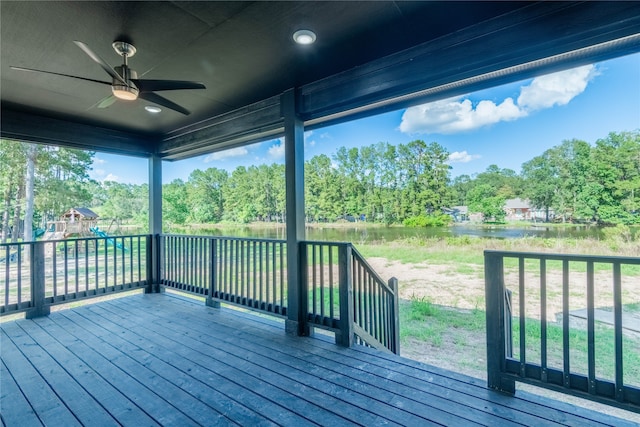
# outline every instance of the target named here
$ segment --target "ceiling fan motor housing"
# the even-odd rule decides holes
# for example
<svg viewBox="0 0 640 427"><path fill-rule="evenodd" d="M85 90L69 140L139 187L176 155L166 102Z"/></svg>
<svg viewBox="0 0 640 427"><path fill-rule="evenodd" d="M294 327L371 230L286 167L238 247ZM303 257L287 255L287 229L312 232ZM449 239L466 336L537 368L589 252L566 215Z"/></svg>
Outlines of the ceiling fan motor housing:
<svg viewBox="0 0 640 427"><path fill-rule="evenodd" d="M138 88L131 81L131 79L137 79L137 72L124 65L115 67L115 71L129 84L126 85L114 78L112 82L112 91L115 97L125 100L133 100L137 99L139 92Z"/></svg>

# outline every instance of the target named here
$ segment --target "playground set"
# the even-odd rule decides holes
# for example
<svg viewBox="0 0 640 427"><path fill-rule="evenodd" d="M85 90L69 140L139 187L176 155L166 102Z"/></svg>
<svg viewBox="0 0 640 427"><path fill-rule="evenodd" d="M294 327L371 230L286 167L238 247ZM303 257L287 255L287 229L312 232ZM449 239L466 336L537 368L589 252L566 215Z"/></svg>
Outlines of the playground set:
<svg viewBox="0 0 640 427"><path fill-rule="evenodd" d="M43 241L60 241L70 239L93 237L98 237L104 239L107 245L115 246L117 248L124 251L129 251L122 243L118 242L106 232L100 229L97 224L99 217L96 213L87 208L78 207L69 209L61 215L59 220L53 221L48 221L46 229L40 229L34 230L34 239L40 239ZM17 251L11 249L7 246L7 250L0 259L0 262L13 262L17 261L18 257ZM52 256L51 252L56 247L62 251L66 248L70 251L73 246L60 246L56 245L50 246L48 244L46 251L48 256Z"/></svg>
<svg viewBox="0 0 640 427"><path fill-rule="evenodd" d="M76 208L71 208L61 215L59 220L49 222L46 230L42 235L42 240L63 240L73 238L93 237L94 236L105 238L108 244L114 245L120 249L127 250L120 243L116 243L113 239L109 237L108 233L100 229L97 225L99 217L96 213L87 208L78 207Z"/></svg>
<svg viewBox="0 0 640 427"><path fill-rule="evenodd" d="M87 208L78 207L76 208L71 208L61 215L60 220L49 222L47 229L41 238L44 240L60 240L72 238L76 238L91 237L95 236L105 238L108 244L113 245L122 250L127 250L121 243L116 243L105 231L101 230L97 225L99 217L96 213Z"/></svg>

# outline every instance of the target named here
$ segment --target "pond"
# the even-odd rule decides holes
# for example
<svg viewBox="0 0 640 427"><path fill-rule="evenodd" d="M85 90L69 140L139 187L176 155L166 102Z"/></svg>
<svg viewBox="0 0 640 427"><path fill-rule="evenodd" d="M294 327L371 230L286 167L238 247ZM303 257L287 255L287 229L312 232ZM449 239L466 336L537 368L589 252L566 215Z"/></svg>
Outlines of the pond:
<svg viewBox="0 0 640 427"><path fill-rule="evenodd" d="M356 223L352 225L346 225L338 227L332 226L323 227L317 224L307 228L307 239L325 241L348 241L356 243L383 241L391 241L413 237L422 238L461 236L506 239L529 237L546 238L603 238L602 227L588 226L569 226L563 227L522 225L524 226L480 225L458 224L446 227L412 228L406 227L360 226ZM233 227L225 226L220 228L210 227L201 227L190 231L185 234L217 235L222 236L285 239L285 226L275 226L271 227L257 227L243 226Z"/></svg>

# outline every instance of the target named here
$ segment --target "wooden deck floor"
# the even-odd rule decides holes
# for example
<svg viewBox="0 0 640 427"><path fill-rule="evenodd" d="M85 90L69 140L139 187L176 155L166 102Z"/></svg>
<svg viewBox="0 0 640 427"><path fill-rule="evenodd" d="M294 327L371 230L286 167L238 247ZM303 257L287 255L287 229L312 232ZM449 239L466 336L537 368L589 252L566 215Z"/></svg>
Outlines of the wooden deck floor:
<svg viewBox="0 0 640 427"><path fill-rule="evenodd" d="M155 295L136 295L53 313L47 318L3 322L1 326L1 387L0 406L3 424L9 426L132 425L138 427L154 425L179 426L204 425L325 425L329 426L358 425L536 426L557 425L585 426L596 425L624 426L633 424L626 421L524 393L511 397L487 390L483 381L361 347L346 349L320 339L287 337L281 326L259 317L229 309L212 309L203 304L167 294Z"/></svg>

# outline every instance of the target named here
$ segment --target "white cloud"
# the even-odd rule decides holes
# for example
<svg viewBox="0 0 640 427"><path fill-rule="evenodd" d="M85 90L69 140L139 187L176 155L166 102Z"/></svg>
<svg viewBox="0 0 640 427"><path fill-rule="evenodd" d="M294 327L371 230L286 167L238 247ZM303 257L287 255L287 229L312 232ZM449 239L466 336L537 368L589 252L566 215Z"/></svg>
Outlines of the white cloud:
<svg viewBox="0 0 640 427"><path fill-rule="evenodd" d="M235 157L239 157L248 154L248 150L244 147L238 147L230 149L213 153L207 156L204 160L205 163L207 163L218 160L222 160L226 158Z"/></svg>
<svg viewBox="0 0 640 427"><path fill-rule="evenodd" d="M525 86L521 88L521 92L517 102L520 108L531 111L548 108L558 105L566 105L574 98L585 90L589 82L597 75L597 71L594 65L587 65L580 67L571 69L535 78L529 86Z"/></svg>
<svg viewBox="0 0 640 427"><path fill-rule="evenodd" d="M119 182L120 178L118 176L111 173L110 173L101 181L103 182L110 181Z"/></svg>
<svg viewBox="0 0 640 427"><path fill-rule="evenodd" d="M475 129L503 121L515 120L525 114L515 105L512 98L508 98L499 104L486 100L481 101L474 107L469 99L447 99L409 108L403 115L400 130L406 133L432 133L451 134Z"/></svg>
<svg viewBox="0 0 640 427"><path fill-rule="evenodd" d="M468 154L466 150L464 151L458 152L454 152L450 154L448 159L450 163L467 163L473 160L481 158L481 156L480 155L472 154Z"/></svg>
<svg viewBox="0 0 640 427"><path fill-rule="evenodd" d="M280 158L284 157L285 153L285 147L284 138L279 138L275 144L269 147L268 151L269 155L273 158Z"/></svg>
<svg viewBox="0 0 640 427"><path fill-rule="evenodd" d="M558 105L565 105L585 90L588 84L598 73L594 65L589 65L534 78L528 86L522 86L516 103L510 96L499 103L488 100L483 100L474 105L469 99L453 98L438 101L409 108L404 112L399 129L405 133L433 133L448 134L469 131L504 121L510 121L525 117L530 113L537 110L549 108Z"/></svg>
<svg viewBox="0 0 640 427"><path fill-rule="evenodd" d="M104 176L106 173L107 172L103 169L94 169L93 171L94 175L99 176Z"/></svg>
<svg viewBox="0 0 640 427"><path fill-rule="evenodd" d="M96 157L93 158L93 164L95 165L99 165L107 163L107 161L103 159L96 156Z"/></svg>

